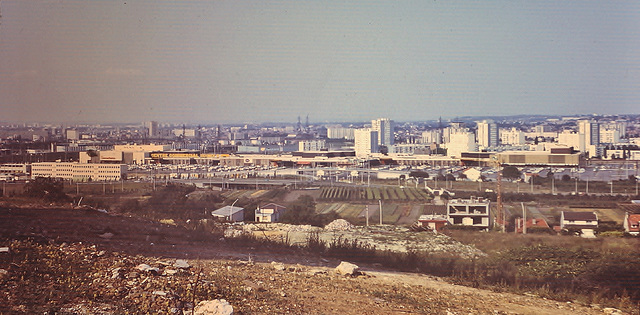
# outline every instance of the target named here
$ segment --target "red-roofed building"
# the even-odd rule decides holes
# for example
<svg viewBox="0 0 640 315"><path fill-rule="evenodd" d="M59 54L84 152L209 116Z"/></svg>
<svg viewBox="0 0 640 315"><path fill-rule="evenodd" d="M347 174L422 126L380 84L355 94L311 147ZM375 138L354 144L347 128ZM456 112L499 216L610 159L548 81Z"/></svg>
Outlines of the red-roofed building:
<svg viewBox="0 0 640 315"><path fill-rule="evenodd" d="M550 228L546 220L542 219L531 218L526 221L526 227L527 229L536 228L544 228L548 229ZM518 233L523 233L523 218L516 218L515 225L515 232Z"/></svg>
<svg viewBox="0 0 640 315"><path fill-rule="evenodd" d="M640 214L631 214L627 212L624 219L623 225L625 229L626 232L633 235L637 235L640 234Z"/></svg>

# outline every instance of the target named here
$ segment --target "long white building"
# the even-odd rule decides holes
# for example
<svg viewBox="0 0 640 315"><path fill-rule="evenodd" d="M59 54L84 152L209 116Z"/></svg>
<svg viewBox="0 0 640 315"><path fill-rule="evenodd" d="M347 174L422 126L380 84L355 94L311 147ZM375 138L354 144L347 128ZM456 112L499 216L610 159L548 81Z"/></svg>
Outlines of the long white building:
<svg viewBox="0 0 640 315"><path fill-rule="evenodd" d="M79 181L117 181L123 179L126 175L127 169L127 165L123 164L110 164L88 163L60 162L43 162L41 163L35 163L31 164L31 174L32 178L43 177L51 177Z"/></svg>

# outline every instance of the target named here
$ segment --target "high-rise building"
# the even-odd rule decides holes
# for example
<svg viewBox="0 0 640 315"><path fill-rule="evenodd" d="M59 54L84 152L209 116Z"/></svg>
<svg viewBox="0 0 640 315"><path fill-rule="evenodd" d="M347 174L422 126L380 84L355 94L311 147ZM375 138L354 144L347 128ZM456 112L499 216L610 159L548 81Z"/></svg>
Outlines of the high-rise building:
<svg viewBox="0 0 640 315"><path fill-rule="evenodd" d="M158 137L158 122L156 121L148 121L144 123L144 127L147 129L147 134L149 138L154 138Z"/></svg>
<svg viewBox="0 0 640 315"><path fill-rule="evenodd" d="M484 120L480 122L477 122L477 141L479 146L486 147L493 147L498 146L498 136L499 136L497 124L492 120Z"/></svg>
<svg viewBox="0 0 640 315"><path fill-rule="evenodd" d="M598 123L590 120L579 120L578 123L578 132L585 135L585 146L592 145L596 145L600 144L600 129Z"/></svg>
<svg viewBox="0 0 640 315"><path fill-rule="evenodd" d="M517 128L513 127L512 129L508 130L501 130L499 131L501 144L506 145L523 145L526 143L525 140L525 136L523 131L517 129Z"/></svg>
<svg viewBox="0 0 640 315"><path fill-rule="evenodd" d="M600 144L600 127L599 123L591 120L578 120L578 132L583 138L584 143L580 143L584 149L581 149L581 151L587 153L589 157L598 156L598 147Z"/></svg>
<svg viewBox="0 0 640 315"><path fill-rule="evenodd" d="M327 138L332 139L340 139L353 140L354 138L354 129L352 128L338 127L328 127L327 130Z"/></svg>
<svg viewBox="0 0 640 315"><path fill-rule="evenodd" d="M372 153L376 153L379 151L378 140L378 131L374 130L370 128L365 128L363 129L358 129L354 131L355 143L354 142L356 156L364 156L368 155Z"/></svg>
<svg viewBox="0 0 640 315"><path fill-rule="evenodd" d="M451 156L453 157L460 158L462 152L475 152L477 149L474 133L462 131L450 134L450 142L446 145L447 151L447 156Z"/></svg>
<svg viewBox="0 0 640 315"><path fill-rule="evenodd" d="M393 121L387 118L380 118L372 121L372 130L378 131L378 146L389 146L394 144L394 127Z"/></svg>

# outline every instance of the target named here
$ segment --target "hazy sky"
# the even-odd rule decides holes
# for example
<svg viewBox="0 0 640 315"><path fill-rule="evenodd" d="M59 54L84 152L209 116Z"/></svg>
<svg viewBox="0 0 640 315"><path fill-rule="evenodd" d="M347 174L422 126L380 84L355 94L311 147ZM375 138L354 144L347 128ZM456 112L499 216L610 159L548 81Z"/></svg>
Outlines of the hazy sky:
<svg viewBox="0 0 640 315"><path fill-rule="evenodd" d="M338 121L362 121L384 116L400 121L476 115L549 114L599 114L640 113L640 1L372 1L140 1L0 0L0 121L101 122L136 122L150 120L177 123L291 121L308 114L311 122Z"/></svg>

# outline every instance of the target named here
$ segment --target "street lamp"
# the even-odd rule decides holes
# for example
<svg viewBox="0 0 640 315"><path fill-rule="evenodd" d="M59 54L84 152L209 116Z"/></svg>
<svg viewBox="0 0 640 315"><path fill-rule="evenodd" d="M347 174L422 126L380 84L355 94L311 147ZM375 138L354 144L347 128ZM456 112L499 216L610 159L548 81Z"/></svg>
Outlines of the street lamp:
<svg viewBox="0 0 640 315"><path fill-rule="evenodd" d="M229 221L232 222L233 207L235 204L239 199L236 199L232 204L230 207L229 212Z"/></svg>

